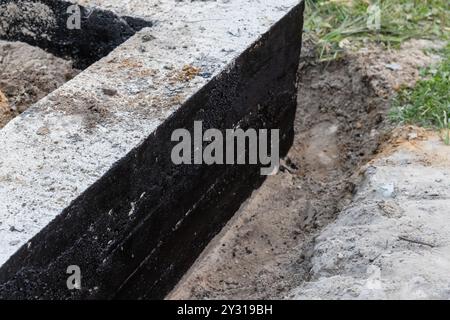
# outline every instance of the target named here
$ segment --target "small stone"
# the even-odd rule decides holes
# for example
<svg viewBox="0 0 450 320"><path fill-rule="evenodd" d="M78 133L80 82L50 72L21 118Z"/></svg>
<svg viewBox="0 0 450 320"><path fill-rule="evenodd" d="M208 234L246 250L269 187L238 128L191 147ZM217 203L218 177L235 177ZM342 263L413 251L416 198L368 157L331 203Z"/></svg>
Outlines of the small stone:
<svg viewBox="0 0 450 320"><path fill-rule="evenodd" d="M102 88L103 93L106 95L111 96L115 96L117 94L117 90L109 88Z"/></svg>
<svg viewBox="0 0 450 320"><path fill-rule="evenodd" d="M212 73L208 72L203 72L198 75L200 76L207 79L207 78L211 78L212 77Z"/></svg>
<svg viewBox="0 0 450 320"><path fill-rule="evenodd" d="M43 126L44 127L40 127L36 132L37 135L47 135L51 132L50 131L47 127Z"/></svg>
<svg viewBox="0 0 450 320"><path fill-rule="evenodd" d="M10 241L9 244L9 245L14 246L15 246L21 242L18 240L12 240L14 241Z"/></svg>
<svg viewBox="0 0 450 320"><path fill-rule="evenodd" d="M143 35L142 36L142 40L145 42L151 41L157 38L155 38L155 37L149 34L145 34Z"/></svg>
<svg viewBox="0 0 450 320"><path fill-rule="evenodd" d="M411 132L413 133L409 133L408 136L408 140L413 140L417 139L418 135L416 132Z"/></svg>
<svg viewBox="0 0 450 320"><path fill-rule="evenodd" d="M394 71L401 70L402 68L400 64L396 63L390 63L392 64L387 64L385 65L386 67L387 68Z"/></svg>
<svg viewBox="0 0 450 320"><path fill-rule="evenodd" d="M383 197L388 198L394 198L395 196L395 187L394 183L389 183L379 187L379 191Z"/></svg>

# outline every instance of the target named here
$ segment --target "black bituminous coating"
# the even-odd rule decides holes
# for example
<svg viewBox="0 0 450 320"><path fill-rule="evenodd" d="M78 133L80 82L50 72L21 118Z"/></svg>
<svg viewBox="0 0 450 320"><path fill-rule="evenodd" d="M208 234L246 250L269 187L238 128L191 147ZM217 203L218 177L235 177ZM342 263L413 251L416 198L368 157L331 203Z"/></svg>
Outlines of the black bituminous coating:
<svg viewBox="0 0 450 320"><path fill-rule="evenodd" d="M74 66L79 69L83 69L106 55L137 32L143 28L152 26L152 22L126 16L120 17L111 12L97 9L88 10L87 8L80 6L81 20L81 29L67 29L67 22L71 14L66 11L73 3L57 0L0 0L0 5L5 5L9 3L13 3L20 7L16 17L8 16L8 21L12 21L0 35L3 40L16 41L22 41L42 48L60 57L69 57L74 60ZM33 19L32 24L33 32L29 32L24 27L27 23L24 13L30 10L30 4L41 4L47 6L52 12L56 23L49 24L45 17ZM0 20L6 19L6 15L12 13L0 13Z"/></svg>
<svg viewBox="0 0 450 320"><path fill-rule="evenodd" d="M280 128L281 151L284 155L291 145L293 138L293 124L296 107L296 73L300 57L303 4L299 4L255 44L241 55L231 69L215 78L168 119L143 143L118 162L111 170L78 198L32 240L30 246L23 246L0 270L0 299L162 299L173 288L208 243L221 229L238 209L242 203L263 180L258 166L246 165L187 165L175 166L170 159L171 150L175 143L170 141L173 129L186 128L193 131L193 121L202 120L204 128L233 128L239 123L241 128ZM68 265L79 265L82 272L82 290L69 291L66 286Z"/></svg>

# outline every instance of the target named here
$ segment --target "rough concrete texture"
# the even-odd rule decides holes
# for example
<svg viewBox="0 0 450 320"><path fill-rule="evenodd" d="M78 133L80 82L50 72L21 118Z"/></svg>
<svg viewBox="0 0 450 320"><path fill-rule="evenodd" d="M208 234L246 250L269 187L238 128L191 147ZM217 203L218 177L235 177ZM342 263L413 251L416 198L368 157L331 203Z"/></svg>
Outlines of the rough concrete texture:
<svg viewBox="0 0 450 320"><path fill-rule="evenodd" d="M262 127L268 126L283 127L282 144L288 146L295 109L295 75L301 43L301 5L290 11L299 1L289 0L274 4L270 1L185 2L157 1L151 6L148 1L134 1L130 12L153 16L156 22L152 29L144 29L103 59L39 102L0 131L0 142L4 147L0 160L0 263L4 263L20 247L19 251L0 269L1 297L76 297L136 297L143 298L162 297L175 283L203 247L236 209L228 207L230 203L238 206L253 186L242 187L239 181L256 181L255 168L210 168L204 171L204 167L174 168L170 161L170 134L175 128L192 126L194 120L204 120L208 126L226 128L236 125ZM68 292L65 286L65 270L69 264L79 264L84 272L85 289L80 292ZM208 216L208 211L218 213L205 230L194 229ZM101 5L109 8L108 3L120 5L118 1L102 1ZM189 214L195 219L183 219ZM74 203L59 215L75 199Z"/></svg>
<svg viewBox="0 0 450 320"><path fill-rule="evenodd" d="M288 297L295 299L450 299L450 280L448 276L450 268L450 218L449 214L450 184L450 148L444 144L436 134L415 128L400 128L394 135L393 139L383 153L361 170L364 177L363 183L358 190L353 203L340 213L338 219L323 230L316 240L310 257L311 261L310 279L292 292Z"/></svg>

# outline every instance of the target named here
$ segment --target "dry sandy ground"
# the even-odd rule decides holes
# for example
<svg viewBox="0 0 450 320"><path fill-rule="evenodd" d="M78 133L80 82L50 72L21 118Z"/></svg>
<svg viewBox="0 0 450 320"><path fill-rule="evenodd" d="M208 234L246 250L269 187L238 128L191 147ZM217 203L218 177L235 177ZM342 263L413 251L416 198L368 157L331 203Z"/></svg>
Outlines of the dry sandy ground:
<svg viewBox="0 0 450 320"><path fill-rule="evenodd" d="M314 241L313 249L310 255L311 263L310 278L291 293L287 298L302 299L450 299L450 148L443 143L438 135L415 128L400 128L394 133L396 137L383 153L363 168L361 173L365 176L353 202L340 213L336 221L327 226Z"/></svg>
<svg viewBox="0 0 450 320"><path fill-rule="evenodd" d="M304 45L300 74L298 108L295 124L296 136L293 147L284 162L278 175L269 177L260 189L256 190L235 216L205 250L196 263L167 298L172 299L232 299L321 298L372 298L401 296L398 288L396 293L377 294L382 291L358 291L360 283L371 288L374 277L388 270L392 282L405 280L402 288L414 287L414 281L405 281L409 276L437 272L439 277L445 277L450 269L445 273L446 262L440 267L422 268L413 274L402 267L401 262L393 263L396 258L394 253L384 266L391 265L391 270L373 267L375 261L383 261L385 252L372 247L371 238L379 246L397 246L403 250L416 249L416 256L407 261L410 266L418 261L422 251L427 250L437 258L437 249L398 239L401 235L410 240L422 237L437 246L445 246L443 234L436 238L414 231L414 224L404 217L405 228L397 229L392 226L392 234L381 233L383 226L373 227L373 233L366 234L374 215L381 215L380 210L365 214L359 213L361 228L346 234L343 224L351 221L348 213L365 191L360 188L366 176L358 174L360 168L373 159L388 136L389 126L385 120L389 105L389 100L401 84L413 86L418 77L418 69L438 61L439 57L425 54L423 48L442 45L424 41L411 41L398 51L385 51L375 47L349 54L340 61L328 63L315 63L309 44ZM389 192L392 181L395 189L410 185L411 198L423 182L418 177L406 182L409 168L408 159L398 168L403 168L404 176L387 177L386 185ZM400 212L414 206L414 202L403 202L408 196L402 195L398 199L374 204L379 208L404 205ZM436 222L445 217L445 203L434 202ZM438 167L433 174L441 173L440 181L449 181ZM440 192L438 198L445 196L440 183L435 182ZM402 297L420 297L406 290ZM411 170L415 168L417 175L423 170L411 162ZM421 222L425 231L427 218L422 213ZM417 204L414 215L420 215L421 204ZM343 240L328 241L335 234ZM395 281L393 273L404 275ZM358 258L361 250L365 258ZM440 147L429 152L440 152ZM430 196L436 192L429 188ZM378 201L368 197L366 201ZM421 261L426 264L428 256ZM354 294L345 294L347 289ZM395 165L390 169L396 173ZM433 140L433 146L440 143ZM434 180L426 180L430 185ZM399 254L398 259L405 261ZM405 226L411 223L411 229Z"/></svg>
<svg viewBox="0 0 450 320"><path fill-rule="evenodd" d="M54 56L39 48L20 42L9 42L0 40L0 128L2 127L14 117L23 112L31 105L39 100L75 76L79 72L72 68L72 62Z"/></svg>

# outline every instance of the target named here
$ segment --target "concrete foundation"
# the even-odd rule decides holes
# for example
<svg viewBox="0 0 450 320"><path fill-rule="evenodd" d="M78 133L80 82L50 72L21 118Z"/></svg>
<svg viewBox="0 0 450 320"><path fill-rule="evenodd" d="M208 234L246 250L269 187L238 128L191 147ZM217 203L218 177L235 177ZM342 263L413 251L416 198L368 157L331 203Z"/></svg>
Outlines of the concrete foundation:
<svg viewBox="0 0 450 320"><path fill-rule="evenodd" d="M168 293L191 265L212 237L216 234L263 179L258 166L230 165L174 165L170 158L172 146L171 133L178 128L193 130L193 121L203 121L204 129L256 128L280 128L282 154L287 151L292 141L296 99L296 77L301 45L303 3L293 0L275 4L271 1L183 2L161 1L131 1L125 7L123 1L79 1L85 5L113 11L118 16L132 16L152 22L152 27L143 29L108 55L35 105L0 131L0 145L4 146L0 158L0 267L0 297L10 299L114 299L161 299ZM68 290L66 269L71 265L79 265L82 273L82 290Z"/></svg>

